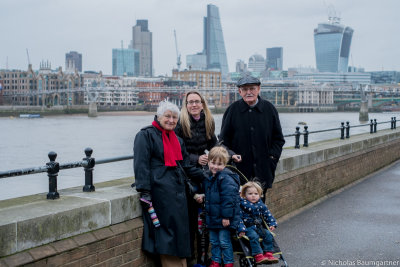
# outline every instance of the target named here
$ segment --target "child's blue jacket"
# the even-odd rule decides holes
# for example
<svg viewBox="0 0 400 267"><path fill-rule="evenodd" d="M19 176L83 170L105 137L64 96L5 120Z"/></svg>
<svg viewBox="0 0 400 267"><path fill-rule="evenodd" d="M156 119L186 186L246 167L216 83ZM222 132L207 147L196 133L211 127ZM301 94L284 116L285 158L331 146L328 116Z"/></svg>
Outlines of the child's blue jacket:
<svg viewBox="0 0 400 267"><path fill-rule="evenodd" d="M239 194L240 184L240 180L238 175L230 170L226 168L216 174L214 178L211 174L203 181L205 193L205 201L206 223L207 228L212 229L220 229L224 228L222 224L222 219L230 219L230 224L229 228L237 230L236 229L240 221L240 203L239 205L240 198Z"/></svg>
<svg viewBox="0 0 400 267"><path fill-rule="evenodd" d="M261 199L257 202L256 203L252 203L249 201L243 198L240 199L241 214L241 218L243 221L246 227L250 227L250 226L258 224L258 223L262 223L262 217L264 217L265 222L269 225L267 226L272 226L276 227L277 225L275 218L272 215L268 208L261 200ZM255 220L259 220L258 222Z"/></svg>

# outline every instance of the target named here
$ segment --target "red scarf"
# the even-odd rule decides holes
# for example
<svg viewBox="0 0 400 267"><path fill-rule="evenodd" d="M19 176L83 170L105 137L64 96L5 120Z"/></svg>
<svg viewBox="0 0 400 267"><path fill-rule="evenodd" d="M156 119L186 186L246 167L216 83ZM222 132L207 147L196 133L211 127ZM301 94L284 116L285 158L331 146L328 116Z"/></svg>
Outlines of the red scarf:
<svg viewBox="0 0 400 267"><path fill-rule="evenodd" d="M156 121L153 121L152 124L153 126L162 132L162 136L164 152L164 156L165 166L177 166L176 161L177 160L181 160L183 159L181 151L181 147L178 139L176 136L174 131L167 131L160 126ZM167 134L167 133L169 134L169 139Z"/></svg>

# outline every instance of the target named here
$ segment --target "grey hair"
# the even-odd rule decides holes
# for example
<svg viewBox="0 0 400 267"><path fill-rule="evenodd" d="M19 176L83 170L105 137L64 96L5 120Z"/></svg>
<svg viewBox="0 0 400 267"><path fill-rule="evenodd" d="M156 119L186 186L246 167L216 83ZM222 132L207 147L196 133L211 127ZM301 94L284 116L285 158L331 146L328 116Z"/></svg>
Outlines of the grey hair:
<svg viewBox="0 0 400 267"><path fill-rule="evenodd" d="M177 114L179 118L180 112L178 106L172 103L167 101L168 100L164 100L160 102L158 107L157 110L157 116L159 117L163 116L166 111L170 111L173 113Z"/></svg>

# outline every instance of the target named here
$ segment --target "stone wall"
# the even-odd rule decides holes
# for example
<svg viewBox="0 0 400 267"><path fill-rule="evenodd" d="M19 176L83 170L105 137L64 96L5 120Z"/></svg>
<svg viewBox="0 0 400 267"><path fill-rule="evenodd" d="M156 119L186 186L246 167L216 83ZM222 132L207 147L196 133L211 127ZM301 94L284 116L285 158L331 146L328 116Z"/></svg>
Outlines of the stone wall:
<svg viewBox="0 0 400 267"><path fill-rule="evenodd" d="M140 217L97 230L54 242L22 252L16 254L5 258L0 262L0 266L76 266L144 266L154 266L151 259L146 257L141 250L141 244L143 228L143 223Z"/></svg>
<svg viewBox="0 0 400 267"><path fill-rule="evenodd" d="M42 194L10 200L0 201L0 266L12 266L28 264L40 266L46 265L53 266L153 266L152 261L144 256L140 250L142 227L137 192L129 187L133 179L121 179L96 185L96 192L84 193L80 187L60 191L60 200L46 200L46 194ZM316 143L307 148L297 149L285 149L277 169L277 176L272 189L268 191L267 202L274 215L278 218L295 211L383 167L400 158L400 130L385 130L371 135L367 134L352 137L345 140L335 140Z"/></svg>
<svg viewBox="0 0 400 267"><path fill-rule="evenodd" d="M394 133L388 135L376 136L366 139L355 138L350 142L346 142L343 146L318 149L316 145L311 147L311 149L315 148L313 152L297 157L297 164L302 165L302 167L295 165L296 157L283 157L278 174L272 188L267 194L266 201L273 214L278 218L295 211L314 201L319 199L338 189L342 188L351 183L370 174L400 158L400 143L398 133ZM301 161L310 161L315 161L314 164L305 164ZM290 165L292 165L293 170L288 170Z"/></svg>

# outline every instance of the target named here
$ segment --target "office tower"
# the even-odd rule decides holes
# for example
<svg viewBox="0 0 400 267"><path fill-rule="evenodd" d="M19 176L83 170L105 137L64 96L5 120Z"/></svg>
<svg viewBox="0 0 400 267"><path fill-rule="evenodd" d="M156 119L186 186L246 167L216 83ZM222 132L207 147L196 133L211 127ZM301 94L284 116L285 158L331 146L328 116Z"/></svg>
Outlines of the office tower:
<svg viewBox="0 0 400 267"><path fill-rule="evenodd" d="M132 49L127 49L121 48L119 49L113 49L112 52L112 75L117 76L122 76L125 74L128 76L139 76L140 68L139 60L140 54L138 50Z"/></svg>
<svg viewBox="0 0 400 267"><path fill-rule="evenodd" d="M241 73L246 72L247 70L247 64L244 64L246 63L242 60L238 60L236 63L236 72Z"/></svg>
<svg viewBox="0 0 400 267"><path fill-rule="evenodd" d="M196 53L198 54L188 55L186 57L186 64L188 69L191 70L206 70L207 68L207 58L205 54L201 53Z"/></svg>
<svg viewBox="0 0 400 267"><path fill-rule="evenodd" d="M281 47L273 47L271 48L267 48L266 51L266 69L269 70L282 70L283 68L283 48Z"/></svg>
<svg viewBox="0 0 400 267"><path fill-rule="evenodd" d="M82 55L75 51L70 51L72 52L66 53L65 58L65 69L68 70L72 70L76 69L80 72L82 72Z"/></svg>
<svg viewBox="0 0 400 267"><path fill-rule="evenodd" d="M148 20L137 20L136 25L132 29L132 40L131 47L139 51L140 53L140 68L139 75L146 77L152 77L153 75L152 49L152 32L149 31L148 26Z"/></svg>
<svg viewBox="0 0 400 267"><path fill-rule="evenodd" d="M318 27L314 31L314 37L316 60L316 65L319 72L347 72L348 68L348 62L353 30L352 28L344 26L340 24L340 18L334 16L329 18L328 23L324 23L318 24Z"/></svg>
<svg viewBox="0 0 400 267"><path fill-rule="evenodd" d="M229 71L228 68L227 57L225 48L223 35L222 28L220 20L219 11L217 6L210 4L207 7L207 17L204 17L204 53L206 54L207 64L207 69L212 70L220 70L223 77L226 77Z"/></svg>
<svg viewBox="0 0 400 267"><path fill-rule="evenodd" d="M260 72L260 73L264 71L265 69L265 60L263 56L258 54L256 54L252 56L249 58L248 66L248 69L253 72Z"/></svg>

